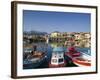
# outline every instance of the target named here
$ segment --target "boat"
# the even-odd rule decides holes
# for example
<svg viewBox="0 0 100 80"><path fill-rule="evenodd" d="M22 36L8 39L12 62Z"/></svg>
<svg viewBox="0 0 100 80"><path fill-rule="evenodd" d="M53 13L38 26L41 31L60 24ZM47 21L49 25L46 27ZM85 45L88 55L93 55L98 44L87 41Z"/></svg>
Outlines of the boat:
<svg viewBox="0 0 100 80"><path fill-rule="evenodd" d="M81 55L81 53L76 50L75 47L69 47L68 50L69 51L65 54L71 57L77 57Z"/></svg>
<svg viewBox="0 0 100 80"><path fill-rule="evenodd" d="M25 52L27 53L24 53L24 57L25 56L23 60L23 67L24 69L28 69L35 68L41 65L46 59L46 57L47 57L45 52L37 51L32 51L32 49L27 49Z"/></svg>
<svg viewBox="0 0 100 80"><path fill-rule="evenodd" d="M30 69L39 67L44 61L45 63L46 57L46 56L40 59L40 58L27 59L26 58L23 62L23 68L26 69Z"/></svg>
<svg viewBox="0 0 100 80"><path fill-rule="evenodd" d="M77 57L75 57L72 59L74 64L75 64L82 67L83 66L91 66L91 58L88 54L80 52L83 54L81 56Z"/></svg>
<svg viewBox="0 0 100 80"><path fill-rule="evenodd" d="M55 47L57 48L53 48L53 50L51 60L49 63L49 67L51 68L64 67L66 65L66 61L64 59L64 49L61 47Z"/></svg>
<svg viewBox="0 0 100 80"><path fill-rule="evenodd" d="M66 53L66 55L70 57L72 59L73 63L77 65L78 66L91 66L91 56L83 52L79 52L73 47L68 48L69 52Z"/></svg>

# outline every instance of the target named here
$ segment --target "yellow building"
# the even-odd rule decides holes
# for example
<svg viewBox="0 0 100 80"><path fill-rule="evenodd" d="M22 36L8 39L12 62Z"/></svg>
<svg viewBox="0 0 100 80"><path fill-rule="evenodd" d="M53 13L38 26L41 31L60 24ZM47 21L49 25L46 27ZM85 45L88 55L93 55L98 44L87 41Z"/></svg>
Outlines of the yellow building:
<svg viewBox="0 0 100 80"><path fill-rule="evenodd" d="M61 33L57 31L53 32L52 32L50 36L51 37L57 37L61 35Z"/></svg>
<svg viewBox="0 0 100 80"><path fill-rule="evenodd" d="M85 38L90 39L91 37L90 33L85 33Z"/></svg>

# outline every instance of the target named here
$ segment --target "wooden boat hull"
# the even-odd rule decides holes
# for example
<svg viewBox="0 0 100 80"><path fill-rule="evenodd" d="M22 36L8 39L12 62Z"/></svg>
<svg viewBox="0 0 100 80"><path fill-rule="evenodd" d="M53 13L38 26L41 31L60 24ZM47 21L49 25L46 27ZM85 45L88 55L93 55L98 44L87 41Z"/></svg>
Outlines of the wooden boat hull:
<svg viewBox="0 0 100 80"><path fill-rule="evenodd" d="M91 61L83 58L81 57L76 57L78 58L74 58L72 59L74 64L75 64L79 66L91 66Z"/></svg>

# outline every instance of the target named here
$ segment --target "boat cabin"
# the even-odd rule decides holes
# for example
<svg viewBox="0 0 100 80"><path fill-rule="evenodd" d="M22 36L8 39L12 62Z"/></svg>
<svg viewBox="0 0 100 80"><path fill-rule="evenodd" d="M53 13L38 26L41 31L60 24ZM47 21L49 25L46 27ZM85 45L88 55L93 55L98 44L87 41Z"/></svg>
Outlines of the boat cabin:
<svg viewBox="0 0 100 80"><path fill-rule="evenodd" d="M64 64L64 49L61 47L57 47L53 49L53 51L51 59L51 64L54 65Z"/></svg>

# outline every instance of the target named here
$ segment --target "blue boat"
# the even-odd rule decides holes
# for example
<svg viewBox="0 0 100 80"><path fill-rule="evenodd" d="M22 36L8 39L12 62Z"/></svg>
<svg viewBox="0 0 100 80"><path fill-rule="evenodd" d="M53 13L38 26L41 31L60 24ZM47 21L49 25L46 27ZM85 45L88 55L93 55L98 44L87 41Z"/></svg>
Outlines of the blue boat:
<svg viewBox="0 0 100 80"><path fill-rule="evenodd" d="M45 52L35 51L34 51L31 49L25 49L24 53L23 66L24 69L30 69L35 68L39 66L45 61L46 57L47 57Z"/></svg>
<svg viewBox="0 0 100 80"><path fill-rule="evenodd" d="M26 69L31 69L39 67L46 59L46 56L40 59L38 58L31 59L27 60L29 59L25 59L23 62L23 68Z"/></svg>

